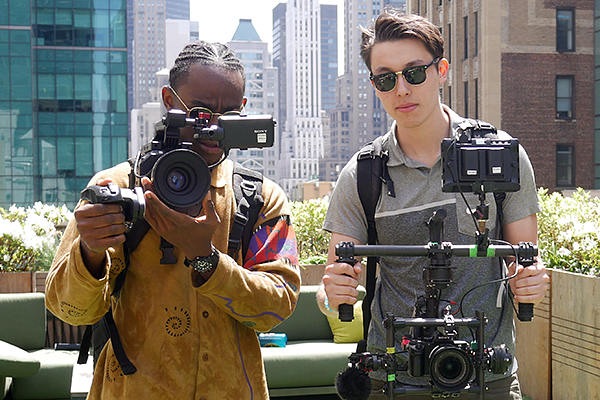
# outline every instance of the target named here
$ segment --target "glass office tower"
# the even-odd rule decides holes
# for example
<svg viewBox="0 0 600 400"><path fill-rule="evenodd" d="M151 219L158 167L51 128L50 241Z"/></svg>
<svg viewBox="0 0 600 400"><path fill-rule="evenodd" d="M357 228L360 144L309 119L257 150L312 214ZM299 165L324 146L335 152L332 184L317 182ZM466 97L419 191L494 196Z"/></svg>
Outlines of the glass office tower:
<svg viewBox="0 0 600 400"><path fill-rule="evenodd" d="M0 93L0 155L0 206L6 208L13 204L26 207L36 201L61 205L65 204L72 209L79 198L79 191L85 187L94 173L126 160L128 145L126 9L126 0L0 0Z"/></svg>

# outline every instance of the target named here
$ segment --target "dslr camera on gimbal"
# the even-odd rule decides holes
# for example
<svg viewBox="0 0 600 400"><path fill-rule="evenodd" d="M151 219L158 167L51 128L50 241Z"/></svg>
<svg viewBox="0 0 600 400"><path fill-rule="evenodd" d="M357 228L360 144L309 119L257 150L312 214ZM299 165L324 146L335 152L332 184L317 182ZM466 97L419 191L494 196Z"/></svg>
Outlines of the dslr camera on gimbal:
<svg viewBox="0 0 600 400"><path fill-rule="evenodd" d="M383 393L390 399L404 395L429 395L435 398L455 398L466 393L477 394L481 400L485 395L485 371L500 374L507 373L514 359L505 344L486 348L485 329L487 319L483 312L477 310L475 318L455 318L449 306L441 307L442 291L454 282L451 257L502 257L515 256L522 266L532 265L538 249L531 243L521 243L517 246L506 245L491 245L485 223L488 217L488 207L485 201L485 193L512 192L520 190L519 173L519 140L512 138L500 138L493 126L477 121L467 120L458 126L462 132L457 139L444 139L441 146L443 192L471 192L479 195L480 205L473 211L477 241L474 245L456 245L443 241L443 221L446 216L445 209L437 209L427 222L430 234L430 242L425 246L355 245L351 242L341 242L336 247L337 262L356 263L355 256L428 257L428 262L423 268L423 281L426 293L416 299L413 317L400 318L386 312L383 322L386 333L386 353L371 353L366 351L366 343L360 344L357 352L350 355L349 369L337 376L336 387L341 398L356 400L369 398L371 389L368 371L385 371L387 378ZM396 378L397 372L405 372L412 378L428 377L429 385L413 385L399 382ZM533 304L519 304L518 319L529 322L533 316ZM409 330L401 339L401 351L396 348L396 329ZM459 333L460 329L470 329L473 340L467 341ZM351 315L342 317L342 304L339 317L343 320L352 320ZM397 353L404 353L406 364L397 358Z"/></svg>
<svg viewBox="0 0 600 400"><path fill-rule="evenodd" d="M81 198L94 203L116 203L122 206L127 221L132 223L145 216L145 202L142 188L134 184L144 176L151 178L157 196L172 209L195 217L200 214L202 200L210 188L210 169L225 159L232 148L242 149L270 147L274 144L274 132L275 122L271 115L224 115L219 117L217 125L209 126L208 115L200 114L194 118L187 118L185 112L174 109L168 111L156 125L155 136L152 141L144 145L135 158L129 160L132 168L130 176L130 188L121 188L114 184L103 186L93 185L85 188L81 193ZM194 140L216 140L224 151L223 158L215 165L208 166L204 159L192 150L192 142L180 142L180 130L190 127L194 130Z"/></svg>

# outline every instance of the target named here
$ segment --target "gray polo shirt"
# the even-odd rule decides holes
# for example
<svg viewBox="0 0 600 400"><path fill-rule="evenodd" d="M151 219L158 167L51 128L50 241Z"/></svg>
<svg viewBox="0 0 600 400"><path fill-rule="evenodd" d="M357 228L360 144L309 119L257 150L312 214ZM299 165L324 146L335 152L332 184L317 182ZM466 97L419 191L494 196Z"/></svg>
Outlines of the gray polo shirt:
<svg viewBox="0 0 600 400"><path fill-rule="evenodd" d="M389 151L388 170L395 187L396 197L390 197L384 187L376 208L375 219L379 243L383 245L423 245L429 243L429 231L425 223L438 208L445 208L447 215L444 224L444 241L456 244L475 244L476 227L468 210L473 209L479 204L478 196L472 193L466 193L468 207L459 193L443 193L441 189L442 181L442 167L441 158L437 159L431 168L406 156L396 140L394 123L383 139L382 148ZM412 317L416 298L425 294L425 288L422 276L423 268L427 263L427 257L380 257L379 276L371 309L372 317L368 336L369 352L385 352L385 330L382 325L385 314L391 312L398 317ZM367 222L357 191L357 158L355 154L341 172L331 198L323 229L354 238L363 243L367 243ZM488 319L486 330L486 347L506 344L514 356L515 336L512 308L505 300L503 308L497 308L497 297L501 284L485 286L470 293L463 302L464 317L475 317L475 310L483 311ZM458 302L468 290L478 285L502 277L502 271L497 259L453 257L452 262L454 284L441 292L444 300ZM508 193L503 203L503 224L508 224L538 212L539 208L532 166L524 149L520 146L520 191L513 193ZM486 202L489 206L489 220L487 224L492 239L498 237L497 212L493 194L487 193ZM458 124L464 119L444 105L444 111L450 116L452 135L457 136ZM403 373L397 378L402 382L414 384L427 384L427 379L414 379ZM461 328L459 332L462 339L470 341L472 337L469 329ZM400 341L409 331L397 331L397 349L401 348ZM384 372L376 371L371 376L377 379L385 380ZM505 376L488 374L487 380L496 380ZM517 372L516 360L508 373Z"/></svg>

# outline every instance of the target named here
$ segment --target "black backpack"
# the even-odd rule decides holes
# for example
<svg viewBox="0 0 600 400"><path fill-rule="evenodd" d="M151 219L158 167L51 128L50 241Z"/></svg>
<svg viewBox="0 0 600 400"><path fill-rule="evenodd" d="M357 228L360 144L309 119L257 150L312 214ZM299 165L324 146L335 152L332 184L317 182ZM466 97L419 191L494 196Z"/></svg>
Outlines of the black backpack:
<svg viewBox="0 0 600 400"><path fill-rule="evenodd" d="M387 167L389 156L388 151L382 149L383 136L379 136L372 142L366 144L359 152L357 158L357 190L367 220L368 244L373 245L378 243L377 233L375 223L375 210L381 194L382 184L386 186L388 196L396 197L394 184L389 175ZM363 320L363 338L367 339L371 315L371 304L374 296L376 277L376 269L379 258L372 256L367 258L366 277L366 294L362 302ZM497 131L494 126L475 120L467 119L459 126L462 131L470 135L481 137L497 137ZM498 221L501 233L502 209L502 204L505 198L506 193L494 193L498 217Z"/></svg>
<svg viewBox="0 0 600 400"><path fill-rule="evenodd" d="M244 257L247 251L249 242L253 234L253 228L264 203L262 196L263 175L259 173L248 169L235 162L233 173L233 187L237 208L228 240L228 255L235 259L241 250ZM125 352L113 317L111 308L99 321L92 325L87 326L81 342L78 360L78 364L85 364L88 358L90 345L93 345L93 351L94 369L97 359L110 337L115 355L124 375L129 375L136 372L136 368L128 358ZM129 264L129 256L137 247L151 226L143 219L139 219L126 235L126 240L124 244L125 267L117 277L112 295L118 298L124 283ZM176 259L172 255L173 246L163 239L160 244L163 251L162 264L176 263Z"/></svg>

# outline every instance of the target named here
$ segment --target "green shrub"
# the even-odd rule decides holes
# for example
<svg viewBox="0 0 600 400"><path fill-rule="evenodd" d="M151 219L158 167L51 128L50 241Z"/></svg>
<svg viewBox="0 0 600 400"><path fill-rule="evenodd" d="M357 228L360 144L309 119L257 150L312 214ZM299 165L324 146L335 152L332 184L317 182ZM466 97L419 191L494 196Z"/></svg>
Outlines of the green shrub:
<svg viewBox="0 0 600 400"><path fill-rule="evenodd" d="M33 207L27 208L12 206L7 210L0 208L0 272L48 270L50 266L59 243L61 233L56 229L56 225L68 221L72 215L66 206L58 207L51 205L45 205L40 202L36 202Z"/></svg>
<svg viewBox="0 0 600 400"><path fill-rule="evenodd" d="M292 213L291 218L295 231L298 249L300 265L318 264L322 264L326 263L330 236L330 233L322 230L323 224L327 210L328 202L322 199L313 199L308 201L290 203Z"/></svg>
<svg viewBox="0 0 600 400"><path fill-rule="evenodd" d="M559 193L549 194L546 189L540 188L538 194L540 199L541 211L538 215L538 229L540 253L547 267L589 275L600 276L600 243L599 239L600 225L600 199L596 197L591 197L589 193L580 188L570 197L564 197Z"/></svg>

